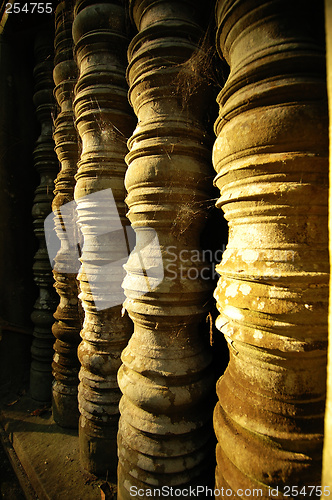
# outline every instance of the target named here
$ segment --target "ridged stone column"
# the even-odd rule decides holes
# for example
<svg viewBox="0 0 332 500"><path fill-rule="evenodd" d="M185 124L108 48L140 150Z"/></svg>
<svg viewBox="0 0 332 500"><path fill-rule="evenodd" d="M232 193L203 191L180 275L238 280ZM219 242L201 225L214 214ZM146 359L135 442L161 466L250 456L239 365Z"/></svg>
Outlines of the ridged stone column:
<svg viewBox="0 0 332 500"><path fill-rule="evenodd" d="M78 351L81 364L79 394L80 423L79 432L82 465L91 472L98 475L116 471L117 462L116 441L119 412L120 393L117 382L117 371L121 363L120 356L132 332L132 324L128 316L121 316L121 300L112 307L107 306L121 289L121 280L117 274L123 267L115 268L112 264L124 257L121 241L124 236L123 226L130 224L125 217L124 191L124 177L126 166L124 159L127 152L126 142L135 127L127 97L127 86L125 77L127 41L125 34L125 12L122 6L111 2L88 5L86 0L75 4L75 18L73 26L73 34L77 61L80 72L75 92L74 102L77 128L82 141L82 152L76 177L75 198L77 203L78 221L84 237L83 250L81 258L82 265L78 278L80 282L82 303L85 313L81 344ZM116 206L112 205L113 196ZM121 221L119 230L115 231Z"/></svg>
<svg viewBox="0 0 332 500"><path fill-rule="evenodd" d="M224 334L229 345L230 359L229 366L217 385L219 401L215 410L214 426L218 441L217 454L216 487L232 489L235 498L248 498L243 493L235 494L239 490L262 488L264 499L271 498L268 487L279 488L279 499L286 493L295 498L285 487L299 487L321 484L321 465L326 369L328 278L329 269L327 217L328 163L328 134L323 27L318 24L319 6L299 5L284 1L220 0L217 4L217 47L230 66L230 75L218 98L220 114L215 126L217 135L213 157L220 197L216 205L223 209L229 224L229 241L218 271L221 275L215 294L220 315L216 325ZM308 489L299 494L309 496Z"/></svg>
<svg viewBox="0 0 332 500"><path fill-rule="evenodd" d="M34 279L39 291L39 295L34 306L34 310L31 317L34 324L33 340L31 351L32 359L30 377L30 386L31 396L38 401L50 401L51 397L53 348L54 338L52 334L53 315L57 304L57 295L53 286L54 282L46 245L44 230L44 220L51 211L51 206L53 198L54 180L58 172L58 162L54 149L54 141L52 136L53 118L55 114L55 106L53 94L53 55L54 33L50 24L46 29L39 32L35 42L35 53L36 63L34 71L35 83L34 103L36 107L36 114L41 127L41 131L33 153L35 167L40 176L40 183L36 189L32 213L34 220L34 230L39 247L35 256L35 261L33 267Z"/></svg>
<svg viewBox="0 0 332 500"><path fill-rule="evenodd" d="M130 85L129 97L138 118L138 124L128 144L130 151L126 160L129 166L126 176L128 215L136 233L138 253L129 258L124 286L127 298L124 305L134 323L134 333L122 355L123 362L118 377L123 396L120 402L118 496L121 500L132 498L131 487L142 488L146 493L140 498L148 498L152 488L167 487L178 488L206 484L213 468L211 442L211 394L213 387L208 339L200 322L207 315L211 284L201 269L206 265L200 257L199 235L206 216L204 208L212 181L211 176L209 141L202 120L211 95L196 63L200 56L199 41L202 34L200 23L204 16L193 1L131 1L131 15L139 31L130 44L128 76Z"/></svg>
<svg viewBox="0 0 332 500"><path fill-rule="evenodd" d="M79 415L77 398L79 362L77 355L77 348L80 341L80 333L81 327L78 298L78 284L75 271L79 268L78 252L75 241L70 241L74 232L75 215L74 190L78 158L78 138L74 124L73 101L74 88L77 77L77 67L73 57L72 27L73 13L73 1L67 0L59 3L56 12L55 54L53 78L56 86L55 94L60 110L55 122L54 138L56 146L55 150L62 168L55 181L55 197L51 206L56 216L56 229L61 243L61 247L56 256L53 272L55 280L55 287L60 297L60 302L54 315L55 321L52 330L56 340L54 345L53 372L55 381L52 389L53 399L53 418L60 426L77 428Z"/></svg>
<svg viewBox="0 0 332 500"><path fill-rule="evenodd" d="M328 487L331 492L332 486L332 276L330 276L329 320L329 338L328 361L327 392L325 419L324 450L322 485ZM326 39L327 61L327 77L328 99L330 118L332 115L332 0L325 0L325 21ZM330 174L329 189L329 247L330 261L332 254L332 177ZM329 132L330 158L329 160L330 172L332 167L332 129L330 125ZM321 498L327 498L324 494Z"/></svg>

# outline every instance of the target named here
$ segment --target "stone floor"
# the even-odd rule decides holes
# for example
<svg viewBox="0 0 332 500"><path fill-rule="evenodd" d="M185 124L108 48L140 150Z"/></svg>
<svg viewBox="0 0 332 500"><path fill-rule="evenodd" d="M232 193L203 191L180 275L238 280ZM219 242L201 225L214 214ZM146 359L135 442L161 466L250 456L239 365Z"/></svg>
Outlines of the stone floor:
<svg viewBox="0 0 332 500"><path fill-rule="evenodd" d="M7 500L23 500L26 498L23 492L19 482L16 476L6 453L5 449L8 450L8 444L4 442L4 446L0 446L0 498Z"/></svg>
<svg viewBox="0 0 332 500"><path fill-rule="evenodd" d="M0 432L2 444L10 461L12 469L7 460L0 471L1 498L8 500L20 500L25 498L29 500L116 500L116 485L111 482L111 478L97 478L82 470L79 459L78 440L77 431L64 429L56 425L53 420L50 408L34 402L26 393L20 396L7 396L0 404Z"/></svg>

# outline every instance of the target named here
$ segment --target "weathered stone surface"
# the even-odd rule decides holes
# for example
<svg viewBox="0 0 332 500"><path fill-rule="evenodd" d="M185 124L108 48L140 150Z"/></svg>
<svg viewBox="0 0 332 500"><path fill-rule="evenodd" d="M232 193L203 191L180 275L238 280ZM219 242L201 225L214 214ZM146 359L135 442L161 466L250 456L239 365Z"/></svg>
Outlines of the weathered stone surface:
<svg viewBox="0 0 332 500"><path fill-rule="evenodd" d="M80 341L80 335L81 326L78 296L78 284L74 270L78 267L79 262L74 262L76 254L72 251L70 239L75 221L72 217L75 211L66 210L65 204L72 202L74 197L75 175L77 169L78 155L78 138L74 124L73 101L74 88L77 78L77 67L73 57L72 25L73 17L73 0L64 0L58 4L56 12L55 55L53 76L55 85L55 96L60 110L55 122L54 140L56 145L55 150L61 165L61 169L55 181L55 197L52 204L53 211L56 215L55 222L57 233L61 242L61 246L56 256L53 272L55 280L55 287L60 297L60 302L54 315L55 321L52 330L56 340L54 347L55 352L52 366L55 381L52 388L52 406L54 419L60 426L77 428L79 415L77 396L79 363L77 355L77 348Z"/></svg>
<svg viewBox="0 0 332 500"><path fill-rule="evenodd" d="M224 212L229 224L229 242L218 270L221 276L215 293L220 313L216 326L224 333L229 345L230 362L225 374L218 382L217 389L219 400L215 410L214 426L218 440L217 453L216 487L263 489L263 498L269 498L268 487L319 485L321 481L321 461L326 369L328 277L329 269L327 234L328 145L324 47L322 47L315 14L308 4L298 7L282 1L264 2L219 0L216 9L218 26L217 43L220 53L230 65L230 74L225 86L219 95L220 114L215 126L217 137L214 148L214 166L218 174L215 181L221 195L217 204Z"/></svg>
<svg viewBox="0 0 332 500"><path fill-rule="evenodd" d="M113 273L110 265L123 257L118 244L119 234L112 233L112 225L118 216L112 212L111 200L104 194L111 189L121 221L121 235L125 226L129 224L125 216L125 203L124 176L126 168L124 158L127 152L126 141L135 127L127 97L127 87L125 77L127 41L125 31L125 14L123 6L113 3L99 3L80 1L75 3L75 17L73 25L73 34L77 62L80 72L76 87L74 104L77 128L82 141L82 152L76 177L75 198L77 204L78 220L84 239L81 261L82 265L78 277L81 289L80 295L85 313L84 325L81 333L82 341L78 350L81 367L80 373L79 398L80 419L79 432L82 465L91 472L98 475L117 470L116 438L119 413L120 392L117 382L117 371L121 363L120 356L132 332L132 324L128 316L121 317L121 305L107 307L116 287L122 287L118 275Z"/></svg>
<svg viewBox="0 0 332 500"><path fill-rule="evenodd" d="M54 141L52 136L53 118L55 114L55 106L53 94L53 49L54 35L53 28L51 24L38 32L36 37L35 48L36 65L34 70L35 86L34 103L36 107L36 114L42 130L34 148L34 165L40 176L40 183L36 189L32 213L34 220L34 231L39 244L33 267L34 279L39 289L39 296L34 306L34 310L31 317L34 324L34 337L31 350L32 360L30 378L30 390L33 398L40 401L51 401L53 343L54 339L52 332L53 316L57 303L57 296L53 287L53 278L47 250L44 232L44 220L51 211L51 206L53 197L54 181L58 171L58 162L54 149Z"/></svg>
<svg viewBox="0 0 332 500"><path fill-rule="evenodd" d="M199 235L204 222L211 183L210 150L211 143L203 126L203 117L212 94L196 63L200 55L199 41L202 35L203 9L197 7L194 1L131 1L130 12L139 32L130 43L128 76L130 87L129 98L138 119L138 124L128 143L130 151L126 158L128 165L125 182L128 193L129 218L136 233L138 253L130 257L125 267L127 272L124 284L126 299L124 306L134 323L134 333L122 355L123 364L119 370L118 379L123 396L120 403L121 414L118 439L119 466L118 473L118 499L131 499L130 487L142 488L146 493L140 498L148 498L152 489L164 486L182 488L189 485L207 484L213 456L211 445L211 395L213 391L213 381L208 340L200 323L208 312L208 301L211 296L211 283L200 273L206 264L200 259L192 259L193 253L200 254Z"/></svg>

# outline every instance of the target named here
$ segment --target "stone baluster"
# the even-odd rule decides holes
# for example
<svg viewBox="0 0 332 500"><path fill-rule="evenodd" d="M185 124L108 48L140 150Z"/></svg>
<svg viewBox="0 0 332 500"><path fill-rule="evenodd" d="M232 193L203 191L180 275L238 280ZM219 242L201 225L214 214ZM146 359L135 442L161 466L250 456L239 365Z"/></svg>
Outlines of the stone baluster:
<svg viewBox="0 0 332 500"><path fill-rule="evenodd" d="M330 273L329 314L329 334L327 388L325 419L323 466L322 478L323 492L322 498L326 498L324 489L331 491L332 485L332 277ZM325 22L327 62L327 81L328 97L329 115L332 116L332 4L331 0L325 0ZM329 187L329 227L332 228L332 177L330 174ZM329 130L329 147L330 145L329 159L330 173L332 166L332 128L330 125ZM329 252L331 261L332 249L332 231L330 228L329 235Z"/></svg>
<svg viewBox="0 0 332 500"><path fill-rule="evenodd" d="M229 241L218 269L220 277L215 294L220 315L216 323L229 345L230 361L224 376L218 381L217 390L219 401L215 409L214 424L218 441L217 452L216 488L233 490L233 498L246 498L244 490L262 489L262 499L272 498L268 488L279 488L279 498L286 494L285 485L297 486L299 491L306 485L320 485L326 366L328 280L329 267L327 231L328 131L323 30L318 23L320 6L294 4L280 0L256 2L252 0L219 0L216 7L217 23L217 48L230 66L230 75L218 98L220 113L215 125L217 137L214 147L213 160L217 176L215 182L220 191L217 206L223 209L229 224Z"/></svg>
<svg viewBox="0 0 332 500"><path fill-rule="evenodd" d="M53 211L55 215L55 223L61 246L56 256L53 272L55 281L55 287L61 300L54 315L55 321L52 330L56 340L54 345L53 372L55 381L52 388L53 412L53 418L60 426L77 428L79 415L77 398L79 362L77 355L77 350L80 340L81 321L78 301L78 289L76 277L79 262L77 256L77 252L73 252L74 242L70 242L70 235L74 234L75 212L73 199L78 157L78 138L74 124L73 101L74 88L77 77L77 67L73 57L72 27L73 13L73 0L64 0L58 4L56 11L55 54L53 78L55 85L55 95L60 111L55 122L54 140L56 145L55 150L61 165L61 169L55 181L55 197L52 204Z"/></svg>
<svg viewBox="0 0 332 500"><path fill-rule="evenodd" d="M209 471L213 470L211 443L212 420L211 397L213 382L208 339L200 322L207 315L211 286L206 265L200 255L199 235L206 216L206 204L212 182L211 145L203 124L203 116L212 94L197 65L202 55L199 46L204 13L191 1L131 1L131 15L139 31L130 44L128 76L130 85L129 97L139 122L128 143L130 151L126 159L128 166L125 183L128 193L129 218L136 233L136 253L131 255L126 265L127 275L124 282L126 298L124 305L134 323L134 333L122 355L123 362L117 378L122 392L118 441L119 466L118 471L118 497L122 500L131 498L131 487L145 489L147 499L152 489L165 486L174 488L207 483Z"/></svg>
<svg viewBox="0 0 332 500"><path fill-rule="evenodd" d="M82 152L76 176L75 199L77 203L78 220L84 239L81 261L82 265L78 277L80 282L82 303L85 313L84 325L81 333L82 341L79 347L80 372L79 399L80 418L79 433L82 466L91 472L98 475L116 471L117 463L116 438L119 414L120 391L117 382L117 372L121 362L120 356L132 332L132 324L128 316L121 316L123 270L121 260L129 256L124 240L124 226L129 225L125 215L124 190L125 156L128 151L126 143L134 127L134 123L127 97L127 86L125 76L127 41L125 31L125 12L123 6L112 2L96 4L78 0L75 5L75 17L73 25L73 35L77 62L80 71L75 93L74 103L77 128L82 141Z"/></svg>
<svg viewBox="0 0 332 500"><path fill-rule="evenodd" d="M34 103L36 107L36 115L41 127L41 132L36 144L33 155L35 167L40 176L40 183L36 189L32 213L34 220L34 231L39 244L33 267L34 279L39 291L39 295L35 303L33 312L31 317L34 324L33 340L31 350L32 359L30 377L30 391L33 398L40 401L50 401L51 397L53 348L54 338L52 334L53 314L57 305L57 297L53 285L53 278L46 245L44 230L44 220L51 211L51 206L53 198L54 180L58 172L58 161L54 151L53 128L53 119L55 111L55 105L53 95L53 53L54 33L51 24L47 28L39 31L35 43L35 51L36 65L34 70L35 86Z"/></svg>

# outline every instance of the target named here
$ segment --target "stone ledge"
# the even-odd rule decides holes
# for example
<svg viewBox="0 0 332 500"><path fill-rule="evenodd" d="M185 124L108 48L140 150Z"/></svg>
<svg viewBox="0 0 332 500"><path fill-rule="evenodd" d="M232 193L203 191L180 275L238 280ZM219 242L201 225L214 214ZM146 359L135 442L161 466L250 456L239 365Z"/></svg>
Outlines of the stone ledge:
<svg viewBox="0 0 332 500"><path fill-rule="evenodd" d="M77 430L64 429L55 424L51 414L51 410L32 400L29 396L25 395L18 398L16 396L11 399L6 398L7 402L2 402L0 410L0 422L2 427L0 431L2 442L23 490L27 500L68 500L68 498L90 500L116 500L116 484L106 480L111 478L97 478L83 470L80 465L78 435Z"/></svg>

